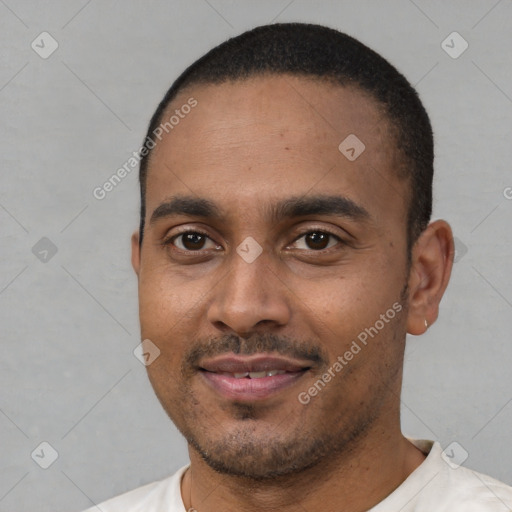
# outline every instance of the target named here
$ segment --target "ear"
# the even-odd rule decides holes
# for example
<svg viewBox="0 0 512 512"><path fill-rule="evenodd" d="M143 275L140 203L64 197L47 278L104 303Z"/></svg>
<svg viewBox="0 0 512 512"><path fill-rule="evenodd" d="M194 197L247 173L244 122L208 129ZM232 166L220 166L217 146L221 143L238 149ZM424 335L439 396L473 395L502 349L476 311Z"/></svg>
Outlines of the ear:
<svg viewBox="0 0 512 512"><path fill-rule="evenodd" d="M448 223L442 220L431 222L413 246L411 268L409 278L409 307L407 321L407 333L415 335L423 334L437 319L439 310L439 304L447 286L450 278L455 252L452 231Z"/></svg>
<svg viewBox="0 0 512 512"><path fill-rule="evenodd" d="M132 234L131 241L131 260L132 266L137 276L139 276L140 264L140 247L139 243L140 237L138 229Z"/></svg>

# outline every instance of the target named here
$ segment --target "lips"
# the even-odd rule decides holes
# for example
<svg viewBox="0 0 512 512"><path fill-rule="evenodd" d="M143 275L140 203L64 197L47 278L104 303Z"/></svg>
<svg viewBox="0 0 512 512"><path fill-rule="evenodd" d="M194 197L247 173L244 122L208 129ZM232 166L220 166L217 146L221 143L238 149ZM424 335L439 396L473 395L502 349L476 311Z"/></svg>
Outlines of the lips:
<svg viewBox="0 0 512 512"><path fill-rule="evenodd" d="M312 366L311 361L301 361L275 356L269 356L260 354L251 356L238 356L231 354L200 362L200 373L209 387L225 398L242 401L251 401L265 399L290 386L302 377Z"/></svg>
<svg viewBox="0 0 512 512"><path fill-rule="evenodd" d="M250 371L233 373L225 372L221 374L223 375L230 376L238 379L240 378L244 378L248 377L252 379L275 376L276 375L284 374L287 372L284 370L271 369L273 370L254 371L248 372Z"/></svg>

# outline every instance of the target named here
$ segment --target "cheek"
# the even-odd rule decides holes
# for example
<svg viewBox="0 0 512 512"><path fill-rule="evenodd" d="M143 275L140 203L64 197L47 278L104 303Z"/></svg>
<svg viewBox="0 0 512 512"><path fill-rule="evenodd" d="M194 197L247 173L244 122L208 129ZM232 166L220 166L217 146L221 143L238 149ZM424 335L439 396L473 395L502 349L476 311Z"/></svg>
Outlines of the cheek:
<svg viewBox="0 0 512 512"><path fill-rule="evenodd" d="M372 396L382 396L383 390L393 386L394 379L401 366L405 336L403 308L394 293L381 294L371 287L366 287L360 282L350 286L346 279L342 285L341 280L338 285L318 298L318 303L323 307L317 307L314 314L309 313L309 327L318 337L328 354L329 364L316 378L323 378L329 372L328 392L322 395L323 407L327 411L338 410L336 418L346 418L344 414L352 414L355 407L365 407ZM310 311L314 308L310 306L303 311Z"/></svg>
<svg viewBox="0 0 512 512"><path fill-rule="evenodd" d="M355 340L361 347L361 352L366 352L367 356L375 352L381 352L389 346L386 341L392 339L402 320L400 313L404 308L399 300L401 287L396 278L390 283L381 275L377 282L378 276L370 274L365 278L361 277L345 277L332 280L315 289L310 286L299 294L303 299L302 313L307 317L312 329L323 342L332 360L344 355Z"/></svg>
<svg viewBox="0 0 512 512"><path fill-rule="evenodd" d="M183 318L186 318L187 312L194 306L193 297L195 294L191 292L192 284L185 289L177 287L171 278L170 272L166 271L162 268L155 271L147 271L141 274L139 281L139 310L142 332L153 332L157 334L169 329Z"/></svg>
<svg viewBox="0 0 512 512"><path fill-rule="evenodd" d="M142 340L149 340L158 348L158 357L146 368L152 384L158 394L165 393L166 389L175 388L179 379L180 366L184 348L183 344L188 338L183 331L184 326L183 321L184 316L183 305L174 294L170 293L167 289L157 284L153 287L149 281L140 289L139 308ZM161 387L161 393L157 391Z"/></svg>

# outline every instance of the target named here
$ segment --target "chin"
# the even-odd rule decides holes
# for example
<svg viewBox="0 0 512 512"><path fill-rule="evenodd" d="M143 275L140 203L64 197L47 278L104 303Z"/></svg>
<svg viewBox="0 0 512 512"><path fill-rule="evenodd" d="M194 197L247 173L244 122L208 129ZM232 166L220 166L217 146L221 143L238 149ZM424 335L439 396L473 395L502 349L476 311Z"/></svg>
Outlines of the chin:
<svg viewBox="0 0 512 512"><path fill-rule="evenodd" d="M315 429L317 436L312 435L298 424L284 432L272 432L270 425L259 425L255 421L248 420L240 422L235 426L223 428L218 424L218 429L205 429L183 432L192 450L212 469L221 474L240 477L258 481L265 481L299 474L313 467L324 463L333 453L346 448L345 442L352 436L344 438L339 432L335 435Z"/></svg>

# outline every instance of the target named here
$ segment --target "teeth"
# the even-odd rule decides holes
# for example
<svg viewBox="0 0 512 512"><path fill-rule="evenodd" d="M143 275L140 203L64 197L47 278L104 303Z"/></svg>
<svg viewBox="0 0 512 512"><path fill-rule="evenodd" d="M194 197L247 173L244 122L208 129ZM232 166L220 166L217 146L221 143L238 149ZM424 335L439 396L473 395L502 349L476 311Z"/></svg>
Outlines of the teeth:
<svg viewBox="0 0 512 512"><path fill-rule="evenodd" d="M256 379L265 377L269 377L286 373L286 370L281 370L273 369L273 370L254 372L227 373L222 374L228 376L238 379L245 378L250 377L248 378Z"/></svg>
<svg viewBox="0 0 512 512"><path fill-rule="evenodd" d="M268 376L280 375L286 373L284 370L269 370L271 371L267 371L266 374Z"/></svg>
<svg viewBox="0 0 512 512"><path fill-rule="evenodd" d="M249 375L251 379L253 379L262 378L267 376L267 372L265 371L261 371L259 372L249 372Z"/></svg>

